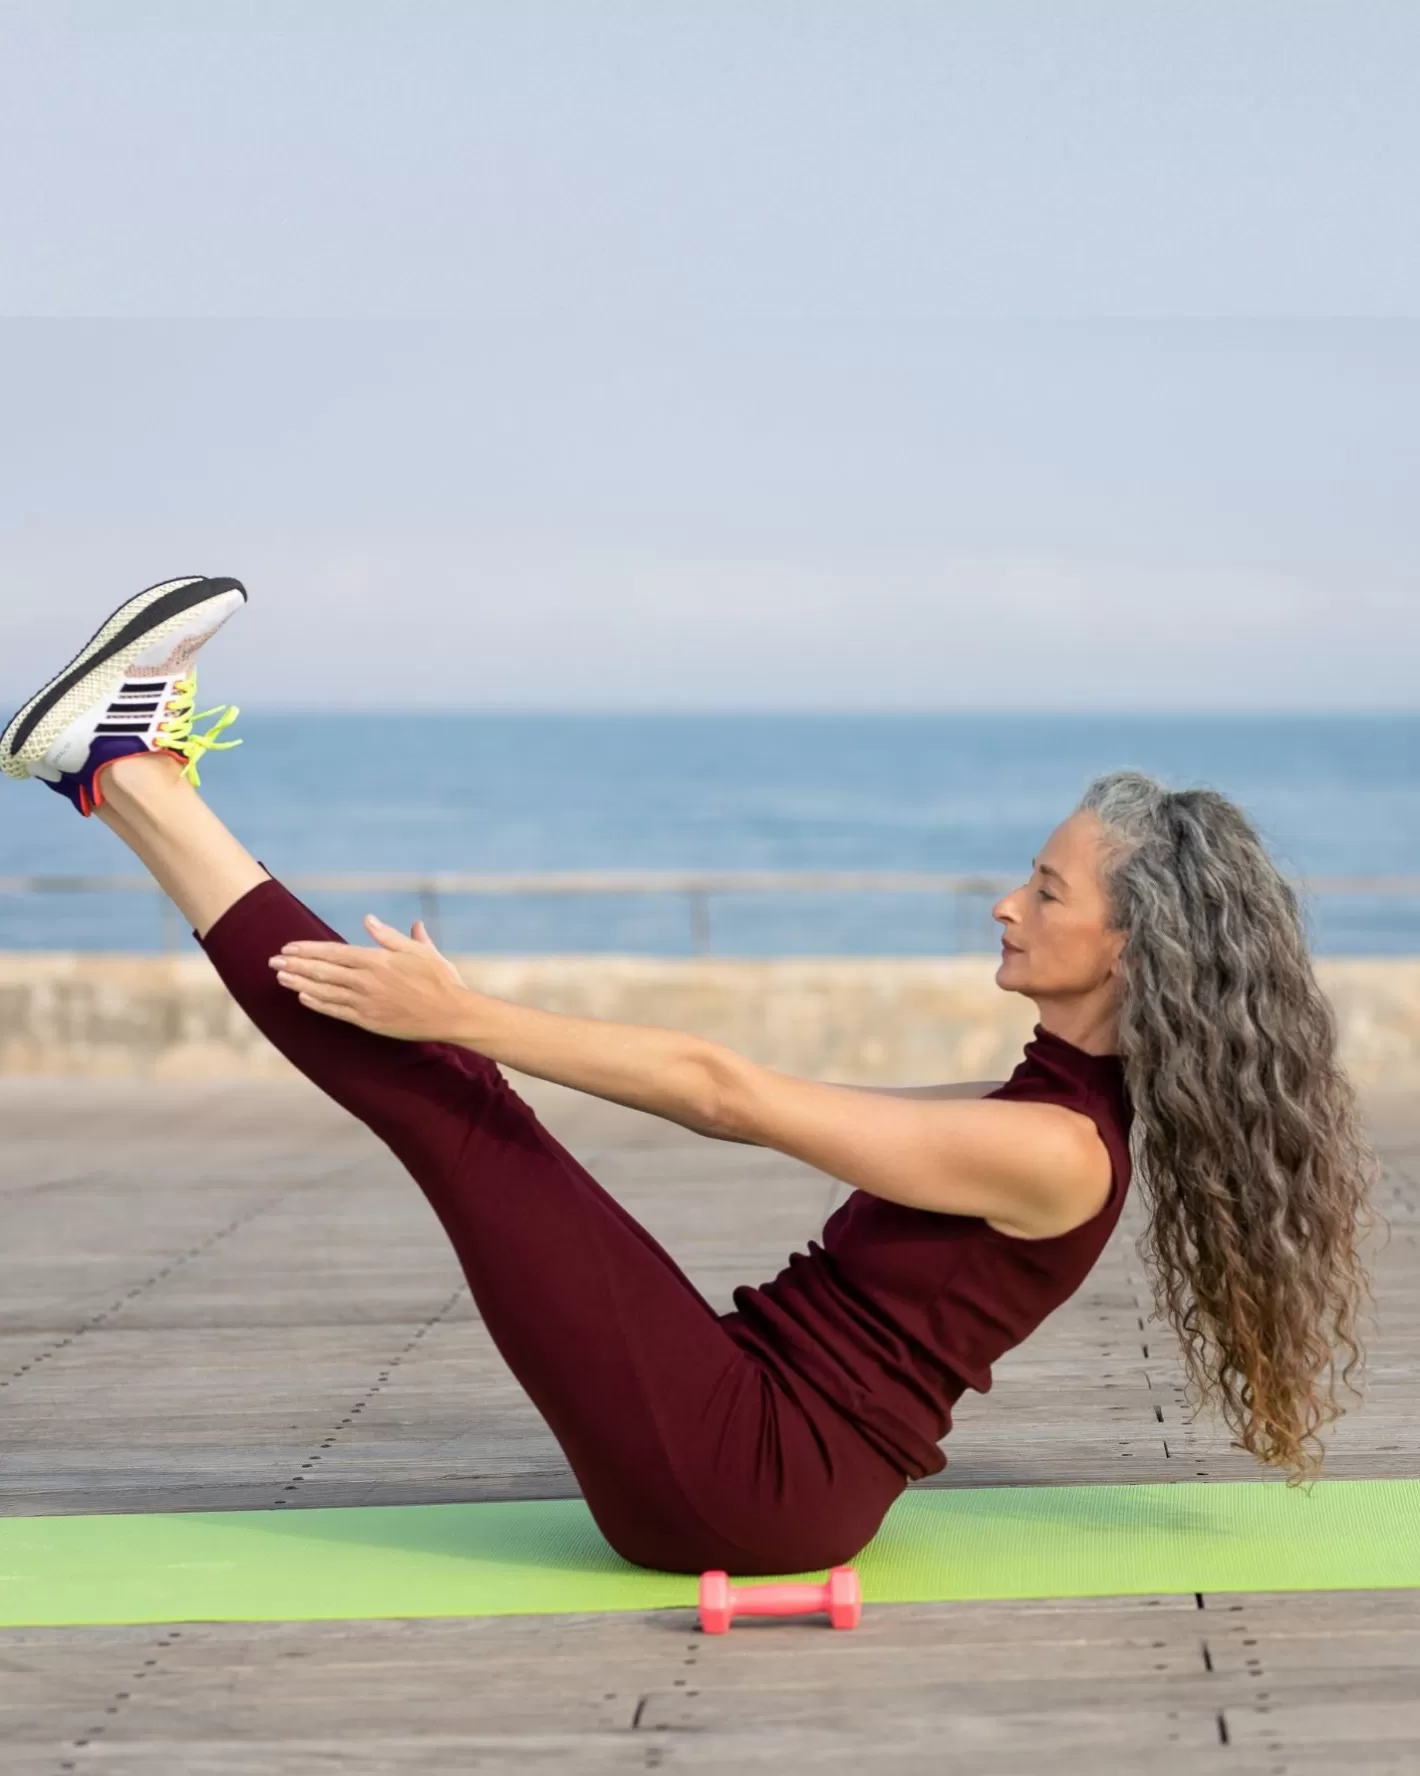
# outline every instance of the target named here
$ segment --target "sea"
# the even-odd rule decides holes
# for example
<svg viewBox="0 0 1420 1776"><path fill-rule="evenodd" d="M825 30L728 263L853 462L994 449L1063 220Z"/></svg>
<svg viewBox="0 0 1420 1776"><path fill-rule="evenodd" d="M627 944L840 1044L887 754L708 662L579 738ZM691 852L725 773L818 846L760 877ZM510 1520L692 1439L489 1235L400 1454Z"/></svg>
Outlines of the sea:
<svg viewBox="0 0 1420 1776"><path fill-rule="evenodd" d="M1420 875L1420 715L840 714L318 713L246 709L233 730L243 747L205 761L203 795L272 873L825 870L977 872L1023 882L1042 843L1095 776L1121 767L1146 771L1171 787L1210 786L1239 804L1285 875ZM703 938L712 954L730 956L995 954L999 937L988 893L716 893L706 902ZM440 897L438 939L450 952L693 954L696 938L685 895ZM0 949L146 951L194 943L159 896L127 892L19 891L8 880L0 894ZM0 878L132 875L138 867L114 836L38 784L0 781ZM1318 955L1420 954L1420 894L1302 892L1309 939ZM354 937L366 910L407 928L421 906L412 893L305 892L304 897L329 922Z"/></svg>

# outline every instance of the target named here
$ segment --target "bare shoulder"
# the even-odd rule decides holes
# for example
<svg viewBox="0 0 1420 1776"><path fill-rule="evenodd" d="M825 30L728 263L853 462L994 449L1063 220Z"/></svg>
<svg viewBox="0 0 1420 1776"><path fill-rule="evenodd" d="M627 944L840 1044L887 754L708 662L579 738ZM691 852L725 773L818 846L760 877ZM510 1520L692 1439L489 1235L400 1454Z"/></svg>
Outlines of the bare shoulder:
<svg viewBox="0 0 1420 1776"><path fill-rule="evenodd" d="M1003 1219L988 1218L988 1225L1009 1236L1026 1239L1054 1238L1074 1230L1100 1214L1108 1199L1113 1179L1113 1160L1094 1119L1086 1113L1063 1106L1020 1099L1011 1106L1029 1114L1029 1119L1041 1127L1051 1124L1069 1133L1073 1164L1054 1173L1047 1187L1048 1202L1030 1215L1009 1223Z"/></svg>

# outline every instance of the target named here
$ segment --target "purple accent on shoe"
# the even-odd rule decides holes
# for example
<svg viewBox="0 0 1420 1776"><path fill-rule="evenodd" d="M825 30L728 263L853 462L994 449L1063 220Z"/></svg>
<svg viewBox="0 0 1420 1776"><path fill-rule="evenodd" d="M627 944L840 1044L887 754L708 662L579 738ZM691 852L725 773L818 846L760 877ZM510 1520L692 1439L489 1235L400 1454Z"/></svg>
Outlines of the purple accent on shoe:
<svg viewBox="0 0 1420 1776"><path fill-rule="evenodd" d="M128 736L97 737L91 744L85 764L78 772L64 773L57 782L41 779L50 788L67 797L78 811L87 817L95 807L94 781L96 774L101 767L129 754L149 752L150 748L139 738Z"/></svg>

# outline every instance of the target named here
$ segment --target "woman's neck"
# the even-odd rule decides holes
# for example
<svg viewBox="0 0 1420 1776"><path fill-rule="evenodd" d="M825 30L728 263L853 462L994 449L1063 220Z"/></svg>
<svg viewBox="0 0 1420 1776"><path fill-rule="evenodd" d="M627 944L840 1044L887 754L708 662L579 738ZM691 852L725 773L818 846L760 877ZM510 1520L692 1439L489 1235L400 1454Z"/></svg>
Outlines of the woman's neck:
<svg viewBox="0 0 1420 1776"><path fill-rule="evenodd" d="M1042 1007L1037 1003L1040 1026L1049 1033L1089 1054L1098 1055L1113 1055L1118 1053L1118 1016L1113 1010L1104 1015L1091 1008L1074 1007L1070 1008L1049 1004Z"/></svg>

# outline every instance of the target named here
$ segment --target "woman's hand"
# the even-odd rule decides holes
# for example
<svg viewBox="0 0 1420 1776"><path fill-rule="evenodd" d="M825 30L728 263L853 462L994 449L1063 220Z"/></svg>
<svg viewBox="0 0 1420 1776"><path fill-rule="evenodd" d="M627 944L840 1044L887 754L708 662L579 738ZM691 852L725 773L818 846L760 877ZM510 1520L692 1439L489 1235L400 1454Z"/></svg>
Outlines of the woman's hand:
<svg viewBox="0 0 1420 1776"><path fill-rule="evenodd" d="M372 950L337 942L294 941L269 961L281 986L297 994L302 1004L325 1015L354 1024L378 1034L405 1040L451 1040L470 996L453 965L436 949L422 921L416 921L408 937L369 914L363 923L380 948Z"/></svg>

